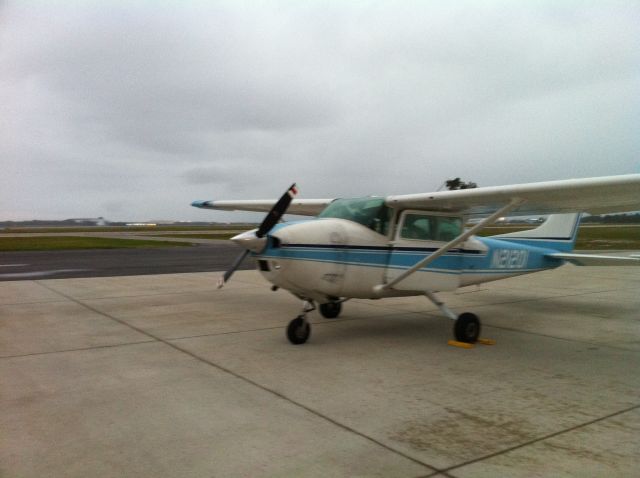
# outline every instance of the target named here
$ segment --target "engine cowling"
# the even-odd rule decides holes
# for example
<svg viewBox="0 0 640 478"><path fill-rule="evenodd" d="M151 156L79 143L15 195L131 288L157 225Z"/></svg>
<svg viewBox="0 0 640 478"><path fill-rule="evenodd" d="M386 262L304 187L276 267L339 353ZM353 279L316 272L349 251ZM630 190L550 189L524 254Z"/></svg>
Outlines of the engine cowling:
<svg viewBox="0 0 640 478"><path fill-rule="evenodd" d="M352 297L371 297L371 287L382 280L383 267L367 267L362 265L362 258L369 248L376 249L378 254L384 254L384 250L389 244L387 238L357 223L345 219L329 218L281 224L272 230L265 250L257 255L259 269L267 280L302 297L324 302L332 298L347 296Z"/></svg>

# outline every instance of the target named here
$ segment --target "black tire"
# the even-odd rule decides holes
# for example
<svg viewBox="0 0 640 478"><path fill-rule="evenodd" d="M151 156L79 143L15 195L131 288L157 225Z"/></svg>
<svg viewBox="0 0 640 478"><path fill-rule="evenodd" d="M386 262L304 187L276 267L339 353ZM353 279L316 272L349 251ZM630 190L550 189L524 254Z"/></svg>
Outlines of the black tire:
<svg viewBox="0 0 640 478"><path fill-rule="evenodd" d="M481 329L481 325L479 319L475 314L466 312L459 315L454 324L454 335L456 340L460 342L471 343L477 342Z"/></svg>
<svg viewBox="0 0 640 478"><path fill-rule="evenodd" d="M327 302L329 303L320 304L319 309L322 316L328 319L336 318L340 315L341 311L342 304L339 302Z"/></svg>
<svg viewBox="0 0 640 478"><path fill-rule="evenodd" d="M303 344L307 341L310 335L311 329L309 323L301 316L299 316L290 322L287 328L286 334L288 339L291 343L296 345Z"/></svg>

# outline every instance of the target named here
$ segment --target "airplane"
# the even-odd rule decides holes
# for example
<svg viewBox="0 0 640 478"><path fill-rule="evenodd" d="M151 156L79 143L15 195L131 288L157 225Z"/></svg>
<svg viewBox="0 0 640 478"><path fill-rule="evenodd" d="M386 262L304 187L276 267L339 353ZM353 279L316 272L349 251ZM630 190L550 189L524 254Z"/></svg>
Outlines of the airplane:
<svg viewBox="0 0 640 478"><path fill-rule="evenodd" d="M324 318L338 318L344 302L350 299L381 299L389 297L424 296L436 305L444 316L454 321L453 334L457 343L472 344L479 340L481 325L479 318L471 312L454 313L435 293L555 268L567 263L583 266L614 265L640 265L640 257L614 257L606 255L576 254L573 250L582 213L600 214L640 210L640 174L564 180L392 196L327 199L295 199L297 188L295 183L277 200L199 200L192 203L194 207L214 210L268 212L258 228L235 236L231 240L245 249L220 279L218 287L223 287L247 256L251 256L260 272L272 285L272 290L285 289L303 301L302 312L288 324L285 335L292 344L303 344L310 338L311 328L306 316L317 307ZM534 229L485 237L475 236L477 232L508 215L548 215L547 220ZM314 218L280 223L285 212Z"/></svg>

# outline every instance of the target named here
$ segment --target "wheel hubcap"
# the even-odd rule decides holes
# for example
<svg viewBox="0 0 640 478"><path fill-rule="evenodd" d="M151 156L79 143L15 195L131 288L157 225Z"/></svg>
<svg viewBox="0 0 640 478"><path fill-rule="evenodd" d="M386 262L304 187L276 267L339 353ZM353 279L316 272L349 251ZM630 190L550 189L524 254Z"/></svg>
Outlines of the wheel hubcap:
<svg viewBox="0 0 640 478"><path fill-rule="evenodd" d="M467 337L474 337L477 332L477 325L474 323L469 323L466 328L465 332Z"/></svg>
<svg viewBox="0 0 640 478"><path fill-rule="evenodd" d="M300 339L304 338L306 334L306 329L305 325L301 325L301 326L296 327L295 332L296 337Z"/></svg>

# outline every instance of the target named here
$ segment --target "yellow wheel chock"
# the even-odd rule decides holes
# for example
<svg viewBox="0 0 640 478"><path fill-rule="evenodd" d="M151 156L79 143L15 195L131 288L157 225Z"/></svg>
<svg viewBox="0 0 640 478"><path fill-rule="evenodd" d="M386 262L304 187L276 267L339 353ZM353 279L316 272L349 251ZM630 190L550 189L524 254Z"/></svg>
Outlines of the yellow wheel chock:
<svg viewBox="0 0 640 478"><path fill-rule="evenodd" d="M478 341L478 343L485 345L494 345L496 344L496 340L492 339L483 338L479 338Z"/></svg>
<svg viewBox="0 0 640 478"><path fill-rule="evenodd" d="M474 348L474 344L454 340L450 340L446 343L449 345L461 348L469 349ZM482 338L477 340L477 343L484 345L495 345L496 341L492 339Z"/></svg>
<svg viewBox="0 0 640 478"><path fill-rule="evenodd" d="M474 345L470 343L457 341L455 340L449 340L447 343L452 346L468 349L474 348Z"/></svg>

